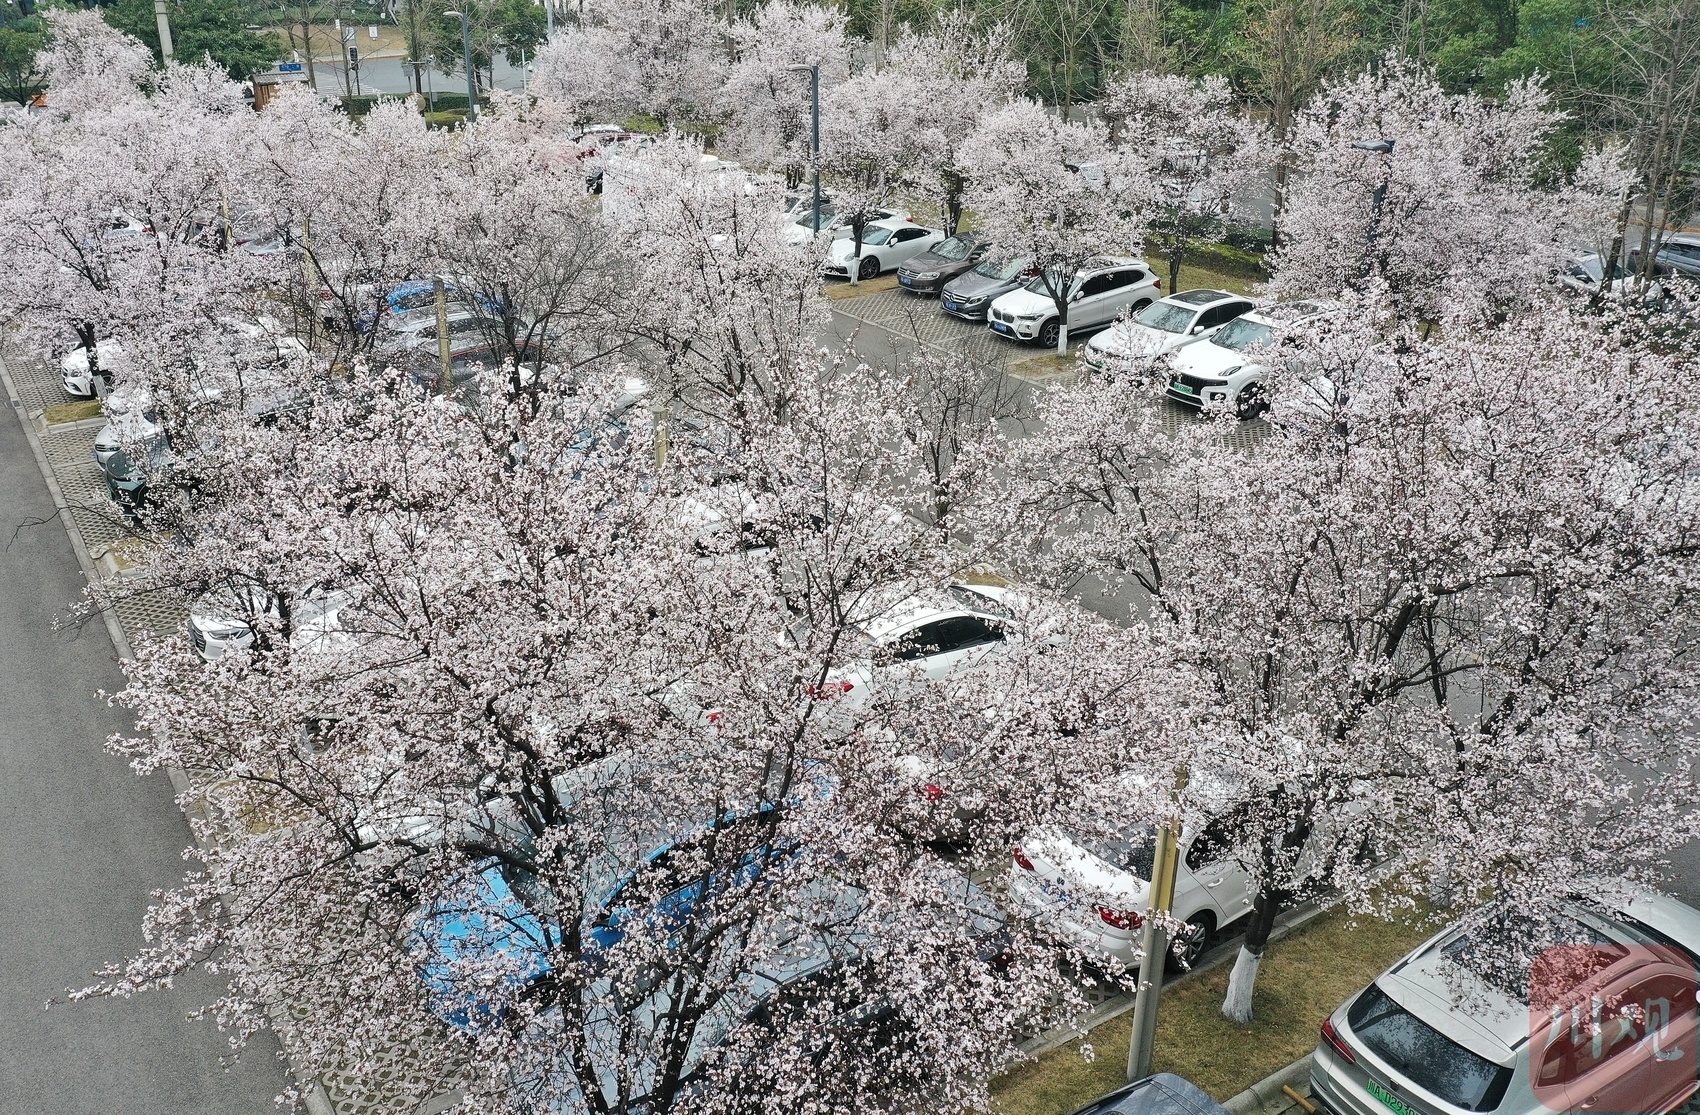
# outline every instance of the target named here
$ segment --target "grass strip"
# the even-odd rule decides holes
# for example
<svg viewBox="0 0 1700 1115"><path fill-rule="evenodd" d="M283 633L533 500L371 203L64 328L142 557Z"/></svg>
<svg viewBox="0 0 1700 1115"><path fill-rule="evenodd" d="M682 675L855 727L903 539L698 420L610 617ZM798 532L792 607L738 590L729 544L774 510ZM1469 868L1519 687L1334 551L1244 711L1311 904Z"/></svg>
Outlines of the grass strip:
<svg viewBox="0 0 1700 1115"><path fill-rule="evenodd" d="M56 405L45 408L43 412L43 418L49 425L72 422L100 417L103 412L100 399L90 399L81 401Z"/></svg>
<svg viewBox="0 0 1700 1115"><path fill-rule="evenodd" d="M1259 971L1254 996L1254 1022L1241 1028L1220 1014L1232 963L1225 963L1182 979L1162 993L1152 1071L1177 1073L1223 1101L1315 1049L1320 1023L1341 1003L1432 933L1432 929L1331 911L1270 946ZM993 1081L993 1093L1001 1110L1009 1115L1063 1115L1125 1084L1125 1065L1132 1015L1129 1011L1098 1026L1085 1040L1095 1055L1089 1059L1080 1043L1059 1047Z"/></svg>

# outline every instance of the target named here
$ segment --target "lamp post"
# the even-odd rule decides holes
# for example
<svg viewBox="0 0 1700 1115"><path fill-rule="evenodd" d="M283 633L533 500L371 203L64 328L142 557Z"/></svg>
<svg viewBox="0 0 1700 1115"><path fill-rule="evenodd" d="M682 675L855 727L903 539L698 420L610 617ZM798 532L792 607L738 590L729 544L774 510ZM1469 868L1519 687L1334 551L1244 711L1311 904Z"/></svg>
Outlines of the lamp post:
<svg viewBox="0 0 1700 1115"><path fill-rule="evenodd" d="M477 115L476 102L475 71L473 70L469 19L466 13L456 11L444 11L444 15L458 18L461 22L463 43L463 60L466 71L467 87L469 100L468 113L469 124L475 124Z"/></svg>
<svg viewBox="0 0 1700 1115"><path fill-rule="evenodd" d="M403 65L413 67L415 71L415 87L417 91L421 84L420 74L423 70L423 84L431 90L428 96L428 106L431 111L435 111L434 94L434 82L428 66L435 60L433 56L428 55L422 60L409 58L403 60Z"/></svg>
<svg viewBox="0 0 1700 1115"><path fill-rule="evenodd" d="M1395 147L1395 140L1385 139L1364 140L1353 143L1352 148L1381 155L1379 180L1372 195L1372 213L1371 222L1366 234L1362 276L1367 277L1373 266L1373 257L1390 176L1392 154Z"/></svg>
<svg viewBox="0 0 1700 1115"><path fill-rule="evenodd" d="M166 0L154 0L154 7L161 48L162 59L168 61L174 56L174 46L169 23Z"/></svg>
<svg viewBox="0 0 1700 1115"><path fill-rule="evenodd" d="M817 234L820 230L821 208L820 166L821 162L819 111L819 63L786 67L789 72L808 72L811 77L811 153L813 204L811 224L813 232Z"/></svg>

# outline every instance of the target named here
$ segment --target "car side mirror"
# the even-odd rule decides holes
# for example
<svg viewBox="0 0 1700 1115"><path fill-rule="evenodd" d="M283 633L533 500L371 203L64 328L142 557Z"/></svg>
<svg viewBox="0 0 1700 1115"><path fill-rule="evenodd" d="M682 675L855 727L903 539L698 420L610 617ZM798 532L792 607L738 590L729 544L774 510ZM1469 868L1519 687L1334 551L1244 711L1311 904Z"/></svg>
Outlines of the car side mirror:
<svg viewBox="0 0 1700 1115"><path fill-rule="evenodd" d="M1194 325L1191 329L1191 335L1197 335L1201 334L1205 331L1205 327L1202 325Z"/></svg>
<svg viewBox="0 0 1700 1115"><path fill-rule="evenodd" d="M1083 297L1084 291L1082 290L1076 290L1070 297L1069 301L1074 302L1078 301Z"/></svg>

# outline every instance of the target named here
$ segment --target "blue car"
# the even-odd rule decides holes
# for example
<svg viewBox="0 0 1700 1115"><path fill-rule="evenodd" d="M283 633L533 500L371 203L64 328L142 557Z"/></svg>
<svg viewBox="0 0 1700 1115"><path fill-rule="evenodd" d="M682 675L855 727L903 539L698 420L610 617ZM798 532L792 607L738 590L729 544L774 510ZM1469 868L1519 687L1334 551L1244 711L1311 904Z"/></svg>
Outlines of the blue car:
<svg viewBox="0 0 1700 1115"><path fill-rule="evenodd" d="M511 993L517 994L550 971L544 925L515 895L499 864L489 860L475 873L464 878L425 915L414 935L415 948L424 954L419 966L421 978L432 994L435 1010L445 1021L464 1031L477 1031L499 1022L505 1012L500 1003ZM479 966L476 976L465 968L467 963Z"/></svg>

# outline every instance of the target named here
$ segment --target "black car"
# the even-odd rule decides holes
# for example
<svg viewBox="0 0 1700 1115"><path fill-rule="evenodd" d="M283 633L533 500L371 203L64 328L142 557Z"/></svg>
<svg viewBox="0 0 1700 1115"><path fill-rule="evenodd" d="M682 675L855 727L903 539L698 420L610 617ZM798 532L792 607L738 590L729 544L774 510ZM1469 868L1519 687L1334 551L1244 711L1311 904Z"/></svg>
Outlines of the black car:
<svg viewBox="0 0 1700 1115"><path fill-rule="evenodd" d="M1227 1115L1226 1109L1195 1085L1181 1077L1168 1073L1157 1073L1127 1085L1080 1108L1071 1115Z"/></svg>
<svg viewBox="0 0 1700 1115"><path fill-rule="evenodd" d="M960 232L951 236L928 251L902 264L897 271L900 286L916 294L937 294L945 284L978 264L984 259L991 247L989 240L977 234Z"/></svg>
<svg viewBox="0 0 1700 1115"><path fill-rule="evenodd" d="M1024 284L1031 271L1029 261L1021 256L1005 260L988 259L946 283L941 291L941 306L948 313L973 321L984 321L991 303L994 299Z"/></svg>

